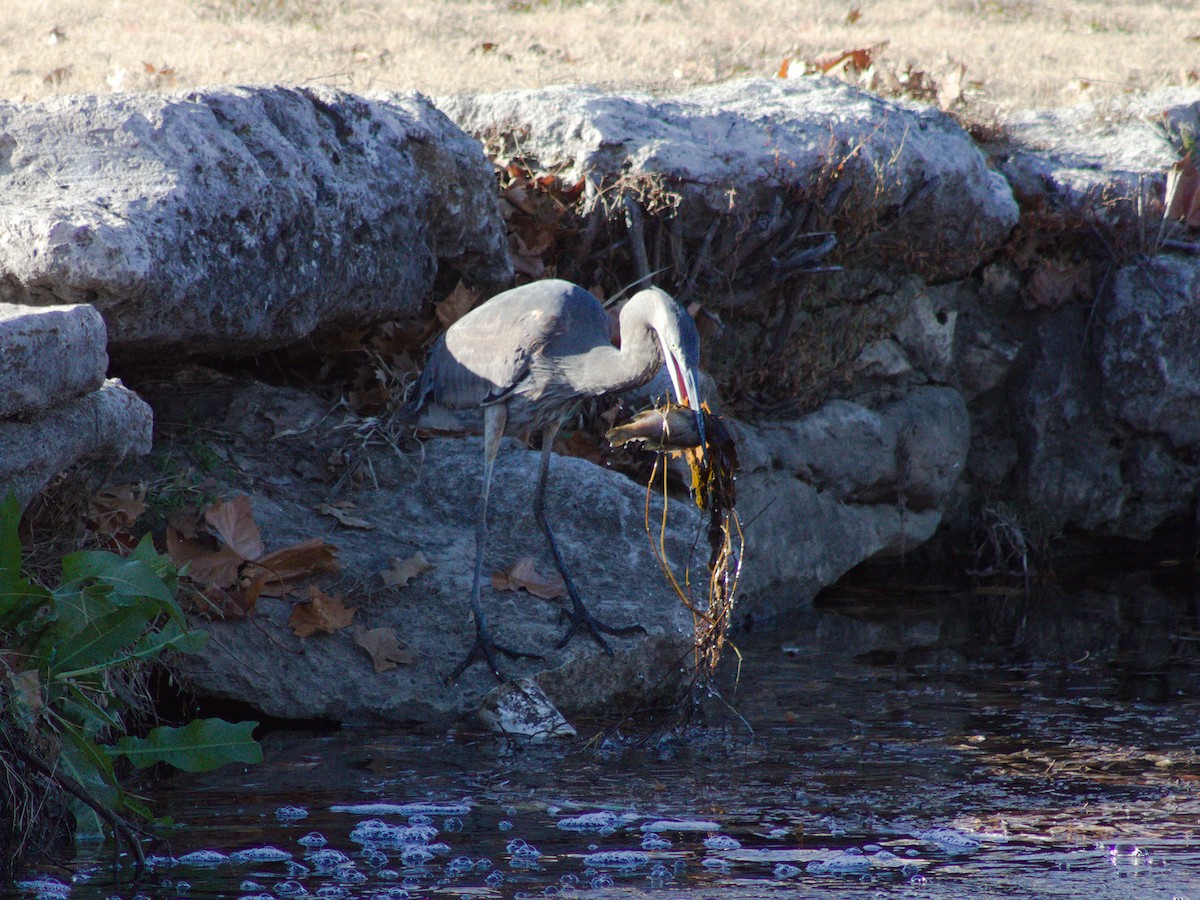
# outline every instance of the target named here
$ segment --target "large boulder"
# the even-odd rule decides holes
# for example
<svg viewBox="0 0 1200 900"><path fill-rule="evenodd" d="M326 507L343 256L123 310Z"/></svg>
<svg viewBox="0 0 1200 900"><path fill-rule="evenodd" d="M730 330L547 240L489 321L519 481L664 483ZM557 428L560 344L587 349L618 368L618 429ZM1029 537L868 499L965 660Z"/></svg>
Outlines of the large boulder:
<svg viewBox="0 0 1200 900"><path fill-rule="evenodd" d="M128 456L146 454L151 447L152 415L149 406L117 379L106 380L107 361L105 324L95 308L87 305L36 307L0 303L0 498L11 490L24 505L62 470L84 460L112 467Z"/></svg>
<svg viewBox="0 0 1200 900"><path fill-rule="evenodd" d="M802 419L736 426L743 469L738 481L739 510L744 526L746 547L741 586L743 596L735 612L740 621L769 619L802 610L818 592L864 561L910 552L930 538L941 521L943 508L964 470L970 441L970 425L965 401L952 387L917 387L902 398L875 410L847 401L833 401Z"/></svg>
<svg viewBox="0 0 1200 900"><path fill-rule="evenodd" d="M1017 209L1005 179L991 171L971 139L954 120L933 108L882 99L832 79L816 77L799 79L746 79L697 88L665 99L637 93L608 93L594 87L568 86L441 98L437 104L465 129L484 138L510 137L522 157L562 173L568 182L586 178L593 203L607 202L613 185L643 198L648 207L670 205L681 220L685 238L700 240L714 221L735 214L738 220L708 242L715 258L734 257L744 262L754 249L782 247L783 236L832 224L853 252L846 260L854 265L911 267L941 279L971 272L987 250L1001 244L1017 220ZM773 263L786 270L790 260L780 257Z"/></svg>
<svg viewBox="0 0 1200 900"><path fill-rule="evenodd" d="M1022 201L1046 198L1084 208L1101 217L1119 200L1129 209L1137 207L1139 194L1160 198L1167 172L1200 130L1200 91L1195 88L1171 88L1144 95L1084 102L1064 108L1018 111L1005 116L1003 137L988 149Z"/></svg>
<svg viewBox="0 0 1200 900"><path fill-rule="evenodd" d="M37 307L0 303L0 389L0 419L20 414L36 416L38 412L101 387L104 381L108 362L105 325L95 308L88 305Z"/></svg>
<svg viewBox="0 0 1200 900"><path fill-rule="evenodd" d="M417 93L373 101L325 88L218 88L173 96L142 94L55 97L33 104L0 104L0 301L40 305L88 302L104 316L113 350L170 349L187 353L253 354L320 332L413 313L427 297L439 266L460 270L466 279L495 289L511 277L490 167L479 147Z"/></svg>
<svg viewBox="0 0 1200 900"><path fill-rule="evenodd" d="M446 722L474 713L497 682L484 664L474 664L455 683L446 681L473 644L474 631L468 602L474 558L474 522L482 469L480 439L430 439L417 453L400 457L383 441L363 443L358 461L372 476L340 498L355 504L351 515L372 528L343 527L313 510L329 494L331 477L321 464L343 440L340 431L313 429L328 411L320 400L301 391L234 385L209 389L231 413L221 423L220 453L244 469L242 479L228 469L225 493L248 492L268 551L319 536L337 546L343 577L326 584L326 591L343 593L346 606L358 607L354 623L367 628L389 627L414 655L414 663L376 674L368 653L355 643L351 629L297 639L286 622L296 601L260 598L251 620L204 623L212 637L202 655L178 661L191 687L207 695L241 700L273 716L357 722L375 721ZM530 554L542 573L555 571L531 508L540 455L508 439L497 460L490 501L491 534L484 562L483 608L500 643L545 656L539 660L498 658L507 675L534 678L564 714L572 716L677 696L692 669L692 618L662 575L645 528L645 488L616 473L576 458L554 458L547 497L548 515L585 601L598 618L612 625L642 624L646 633L609 639L616 654L610 658L585 634L578 634L564 649L555 648L566 627L562 602L493 589L489 575ZM666 547L674 565L687 560L698 523L694 508L683 500L671 502ZM436 567L401 586L386 587L381 577L393 558L406 559L419 551ZM163 409L173 401L155 397Z"/></svg>
<svg viewBox="0 0 1200 900"><path fill-rule="evenodd" d="M150 407L135 393L129 390L117 379L109 379L96 390L41 411L35 419L0 419L0 492L12 491L22 504L26 503L63 469L82 461L91 461L112 467L128 457L146 454L151 450L153 418Z"/></svg>

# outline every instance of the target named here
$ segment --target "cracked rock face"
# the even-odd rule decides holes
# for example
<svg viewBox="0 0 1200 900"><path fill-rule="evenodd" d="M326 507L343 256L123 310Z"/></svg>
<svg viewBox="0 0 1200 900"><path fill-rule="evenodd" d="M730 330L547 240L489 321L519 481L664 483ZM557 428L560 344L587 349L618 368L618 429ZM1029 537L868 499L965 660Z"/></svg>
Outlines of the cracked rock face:
<svg viewBox="0 0 1200 900"><path fill-rule="evenodd" d="M209 90L174 96L146 94L58 97L35 104L0 103L0 301L40 305L86 302L95 306L107 322L110 345L117 351L173 350L188 353L253 353L290 343L312 334L413 312L427 297L439 267L450 267L481 286L499 286L511 278L490 168L478 145L416 93L372 101L328 89L271 87Z"/></svg>
<svg viewBox="0 0 1200 900"><path fill-rule="evenodd" d="M564 166L566 180L587 176L594 189L618 180L658 184L679 195L685 231L702 235L712 217L735 212L748 224L760 217L773 221L813 204L846 227L838 227L840 241L859 224L852 265L871 267L910 264L940 278L961 277L976 266L988 248L1000 245L1017 221L1017 208L1004 177L992 171L970 137L949 117L931 108L884 100L829 78L749 79L698 88L665 99L634 93L610 94L593 87L569 86L442 98L437 104L465 129L481 137L517 133L520 151L546 168Z"/></svg>

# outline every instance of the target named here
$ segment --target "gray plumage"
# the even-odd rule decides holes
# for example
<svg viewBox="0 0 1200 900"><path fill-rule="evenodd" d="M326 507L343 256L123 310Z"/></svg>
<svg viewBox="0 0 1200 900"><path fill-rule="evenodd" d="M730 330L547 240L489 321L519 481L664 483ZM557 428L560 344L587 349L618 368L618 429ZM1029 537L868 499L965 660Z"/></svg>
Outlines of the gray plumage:
<svg viewBox="0 0 1200 900"><path fill-rule="evenodd" d="M465 410L503 402L507 410L507 434L521 434L562 419L579 400L627 390L648 383L663 365L663 343L674 360L673 383L698 365L699 339L689 315L664 292L655 288L641 291L627 302L620 315L621 349L613 347L608 313L590 292L563 280L544 280L501 293L455 322L433 347L417 388L414 409L431 402L450 409ZM694 380L683 389L695 396ZM688 405L691 396L679 400Z"/></svg>
<svg viewBox="0 0 1200 900"><path fill-rule="evenodd" d="M544 498L551 448L561 421L581 399L598 397L644 385L666 364L678 402L694 409L701 435L704 429L696 383L700 340L690 316L666 293L656 288L642 290L628 301L620 313L620 350L612 345L608 313L591 293L566 281L545 280L502 292L455 322L433 347L413 398L401 415L413 421L431 404L454 410L482 409L484 429L484 469L476 527L476 554L471 601L477 631L476 644L454 676L478 659L485 659L497 677L502 678L492 652L497 650L511 656L531 656L493 643L480 606L482 561L487 532L487 503L494 462L502 435L542 431L541 467L534 497L534 511L572 601L571 625L559 645L564 645L581 625L610 655L612 651L601 634L625 635L641 627L613 628L593 618L585 607L566 568L545 515Z"/></svg>

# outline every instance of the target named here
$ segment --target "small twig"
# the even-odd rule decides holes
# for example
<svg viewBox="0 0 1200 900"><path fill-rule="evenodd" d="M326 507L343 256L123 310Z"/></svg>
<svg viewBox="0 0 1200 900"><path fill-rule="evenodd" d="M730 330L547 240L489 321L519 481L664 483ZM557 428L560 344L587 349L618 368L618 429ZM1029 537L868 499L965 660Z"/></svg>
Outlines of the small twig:
<svg viewBox="0 0 1200 900"><path fill-rule="evenodd" d="M145 868L145 856L139 840L137 830L117 814L91 795L89 791L64 772L54 770L46 763L18 745L12 744L11 748L21 760L90 808L113 829L115 853L119 854L122 839L128 843L136 859L135 880L141 877ZM114 876L116 867L114 863Z"/></svg>
<svg viewBox="0 0 1200 900"><path fill-rule="evenodd" d="M721 217L714 217L706 233L699 251L686 282L677 299L681 303L685 303L694 288L695 283L708 259L713 239L721 222Z"/></svg>
<svg viewBox="0 0 1200 900"><path fill-rule="evenodd" d="M644 223L640 207L630 194L626 194L622 199L625 212L625 219L629 235L631 255L633 259L635 274L638 276L634 286L649 285L650 275L650 268L645 244Z"/></svg>
<svg viewBox="0 0 1200 900"><path fill-rule="evenodd" d="M1200 254L1200 243L1187 242L1176 239L1171 239L1163 239L1161 243L1163 247L1184 252Z"/></svg>

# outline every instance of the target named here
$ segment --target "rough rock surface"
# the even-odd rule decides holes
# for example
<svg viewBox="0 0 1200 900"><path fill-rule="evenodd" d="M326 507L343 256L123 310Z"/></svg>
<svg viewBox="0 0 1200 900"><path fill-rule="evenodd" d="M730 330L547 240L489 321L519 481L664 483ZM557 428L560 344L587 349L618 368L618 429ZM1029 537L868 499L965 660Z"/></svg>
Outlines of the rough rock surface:
<svg viewBox="0 0 1200 900"><path fill-rule="evenodd" d="M622 178L627 184L659 184L678 195L684 231L702 235L714 217L737 210L748 222L758 217L775 220L815 203L843 226L840 240L857 231L854 262L871 268L904 262L942 277L962 276L975 267L986 250L1001 243L1017 220L1017 209L1006 181L988 168L982 154L956 122L932 108L887 101L828 78L797 79L749 79L702 87L666 99L640 94L608 94L591 87L574 86L441 98L437 104L465 129L481 137L515 133L522 156L537 158L543 167L566 166L566 180L587 177L593 190Z"/></svg>
<svg viewBox="0 0 1200 900"><path fill-rule="evenodd" d="M956 390L945 387L921 387L877 411L846 401L834 401L800 420L736 426L743 471L738 480L738 507L745 526L746 548L740 591L745 594L734 613L739 619L767 619L803 609L819 591L865 560L911 551L931 537L941 520L942 508L964 470L970 439L970 425L966 405Z"/></svg>
<svg viewBox="0 0 1200 900"><path fill-rule="evenodd" d="M109 379L97 390L45 410L36 420L0 420L0 485L13 490L20 502L25 503L48 483L50 479L65 468L84 459L115 465L128 456L146 454L151 449L153 420L151 409L138 395L124 387L118 379Z"/></svg>
<svg viewBox="0 0 1200 900"><path fill-rule="evenodd" d="M467 279L494 288L511 278L491 169L479 147L417 93L373 101L325 88L220 88L170 97L151 93L56 97L34 104L0 104L0 300L41 305L88 302L102 312L113 351L171 348L183 352L252 353L288 344L312 333L414 312L426 298L439 265L460 270Z"/></svg>
<svg viewBox="0 0 1200 900"><path fill-rule="evenodd" d="M37 415L40 411L99 388L103 384L108 363L105 326L98 312L89 305L34 307L0 303L0 419L18 414Z"/></svg>
<svg viewBox="0 0 1200 900"><path fill-rule="evenodd" d="M1200 90L1193 88L1173 88L1127 99L1090 102L1050 110L1028 110L1010 115L1004 123L1006 139L989 148L1018 196L1029 199L1050 194L1072 203L1087 204L1134 197L1141 188L1161 194L1167 170L1181 155L1182 146L1200 132Z"/></svg>
<svg viewBox="0 0 1200 900"><path fill-rule="evenodd" d="M345 579L327 586L344 592L346 605L360 607L354 622L369 628L391 627L416 655L416 662L377 674L348 630L297 639L286 624L294 601L260 598L252 621L204 623L212 637L202 657L180 660L184 675L202 693L245 701L268 714L291 718L444 722L474 713L497 682L482 664L475 664L454 684L443 682L470 649L474 636L468 601L474 550L474 512L483 464L479 438L429 440L419 453L400 460L387 446L371 453L369 469L374 479L343 497L357 505L352 514L376 526L371 530L344 528L312 511L313 504L329 495L325 474L310 461L326 459L329 450L313 432L263 440L261 424L316 421L326 412L321 402L298 391L253 386L226 401L232 411L222 428L237 438L223 445L258 476L253 486L230 484L229 491L248 489L268 551L317 536L337 546ZM532 554L541 572L553 573L553 565L532 515L531 498L540 455L508 441L498 457L490 504L491 538L486 556L483 605L500 643L546 656L544 660L500 660L511 677L532 676L564 715L616 710L677 694L691 666L691 617L663 579L643 525L645 490L623 476L576 458L554 458L547 500L549 515L584 598L598 618L613 624L642 623L647 633L611 640L616 655L608 658L588 636L577 635L564 650L554 648L565 627L561 602L492 589L486 575ZM688 502L674 502L667 545L675 562L686 559L697 520ZM378 573L419 550L437 567L401 587L385 587Z"/></svg>
<svg viewBox="0 0 1200 900"><path fill-rule="evenodd" d="M1112 289L1098 306L1094 342L1095 354L1101 373L1103 402L1110 416L1137 432L1165 436L1175 448L1200 446L1200 307L1200 268L1194 258L1159 257L1142 264L1126 267L1116 272Z"/></svg>

